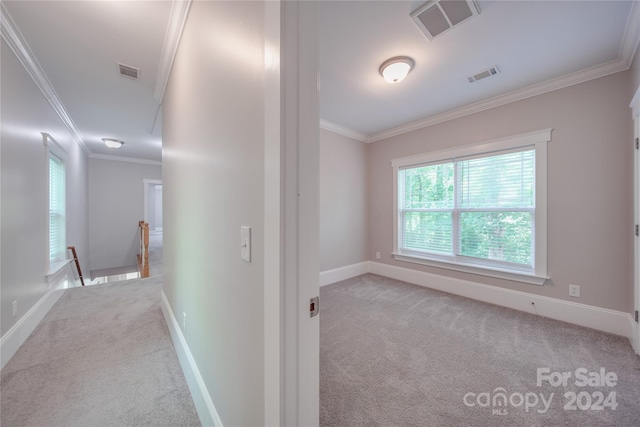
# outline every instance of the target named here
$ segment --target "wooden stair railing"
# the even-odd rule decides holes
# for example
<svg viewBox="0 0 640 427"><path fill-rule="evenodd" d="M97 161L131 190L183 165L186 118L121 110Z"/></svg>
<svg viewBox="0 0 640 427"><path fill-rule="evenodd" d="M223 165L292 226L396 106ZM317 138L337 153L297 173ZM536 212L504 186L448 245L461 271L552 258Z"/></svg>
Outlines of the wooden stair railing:
<svg viewBox="0 0 640 427"><path fill-rule="evenodd" d="M75 246L68 246L68 250L71 250L75 263L82 286L85 286L81 269L77 255L76 251Z"/></svg>
<svg viewBox="0 0 640 427"><path fill-rule="evenodd" d="M138 267L141 278L149 277L149 224L142 220L138 222L140 237L140 252L137 257L138 259Z"/></svg>

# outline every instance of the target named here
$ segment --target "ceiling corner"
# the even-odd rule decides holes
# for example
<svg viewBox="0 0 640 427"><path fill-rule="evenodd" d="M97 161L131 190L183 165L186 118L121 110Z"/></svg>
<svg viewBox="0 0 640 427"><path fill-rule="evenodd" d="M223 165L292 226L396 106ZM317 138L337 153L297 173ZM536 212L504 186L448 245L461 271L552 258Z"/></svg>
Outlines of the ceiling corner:
<svg viewBox="0 0 640 427"><path fill-rule="evenodd" d="M632 63L640 41L640 6L637 1L633 1L631 7L631 8L620 48L618 59L624 63L629 68Z"/></svg>
<svg viewBox="0 0 640 427"><path fill-rule="evenodd" d="M356 140L360 142L368 143L372 141L371 137L365 134L353 130L322 119L320 121L320 128L324 129L337 134Z"/></svg>
<svg viewBox="0 0 640 427"><path fill-rule="evenodd" d="M175 56L177 51L184 27L191 6L192 0L173 0L161 56L159 66L156 77L156 82L154 93L156 101L161 105L166 88Z"/></svg>
<svg viewBox="0 0 640 427"><path fill-rule="evenodd" d="M71 118L58 96L35 56L15 23L8 12L4 4L0 3L1 35L47 100L51 105L80 147L87 156L91 156L91 152L84 142L82 135Z"/></svg>

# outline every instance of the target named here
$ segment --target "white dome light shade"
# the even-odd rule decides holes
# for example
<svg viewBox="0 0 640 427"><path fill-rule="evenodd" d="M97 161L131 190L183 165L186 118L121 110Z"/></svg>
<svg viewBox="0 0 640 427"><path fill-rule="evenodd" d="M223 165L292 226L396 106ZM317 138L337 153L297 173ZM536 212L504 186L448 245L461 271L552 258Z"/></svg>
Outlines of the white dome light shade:
<svg viewBox="0 0 640 427"><path fill-rule="evenodd" d="M379 70L380 73L387 82L392 83L397 83L403 80L413 68L415 64L414 60L412 58L404 56L400 56L389 59L382 64Z"/></svg>
<svg viewBox="0 0 640 427"><path fill-rule="evenodd" d="M107 147L112 148L119 148L125 143L122 141L110 138L102 138L103 141Z"/></svg>

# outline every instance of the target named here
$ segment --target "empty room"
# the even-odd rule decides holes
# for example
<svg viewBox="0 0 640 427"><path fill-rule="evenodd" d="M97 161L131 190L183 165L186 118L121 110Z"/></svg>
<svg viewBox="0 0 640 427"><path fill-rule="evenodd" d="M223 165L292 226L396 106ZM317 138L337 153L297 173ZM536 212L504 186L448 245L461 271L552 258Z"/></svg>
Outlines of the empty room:
<svg viewBox="0 0 640 427"><path fill-rule="evenodd" d="M635 292L634 217L634 127L632 102L638 83L636 70L629 71L637 44L635 4L622 2L333 2L319 5L320 110L321 114L320 149L320 421L325 426L356 425L636 425L640 418L638 360L630 341L637 342L637 277ZM599 381L608 375L616 381Z"/></svg>
<svg viewBox="0 0 640 427"><path fill-rule="evenodd" d="M399 426L638 426L640 418L640 72L640 3L629 0L229 1L207 0L38 1L2 0L0 273L1 341L0 424L10 426Z"/></svg>

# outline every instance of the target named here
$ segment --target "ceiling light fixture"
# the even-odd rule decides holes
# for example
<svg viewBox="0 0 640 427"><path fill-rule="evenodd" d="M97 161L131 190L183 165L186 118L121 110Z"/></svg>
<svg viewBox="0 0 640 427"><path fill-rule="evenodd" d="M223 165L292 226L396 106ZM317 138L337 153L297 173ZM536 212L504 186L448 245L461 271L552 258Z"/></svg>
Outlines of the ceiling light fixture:
<svg viewBox="0 0 640 427"><path fill-rule="evenodd" d="M390 83L397 83L403 80L413 68L416 62L412 58L405 56L398 56L389 59L380 66L379 72L386 81Z"/></svg>
<svg viewBox="0 0 640 427"><path fill-rule="evenodd" d="M124 143L123 141L115 139L109 138L102 138L102 140L105 144L107 147L116 149L121 147Z"/></svg>

